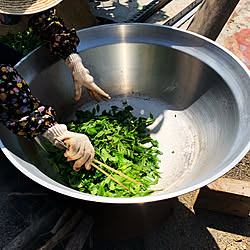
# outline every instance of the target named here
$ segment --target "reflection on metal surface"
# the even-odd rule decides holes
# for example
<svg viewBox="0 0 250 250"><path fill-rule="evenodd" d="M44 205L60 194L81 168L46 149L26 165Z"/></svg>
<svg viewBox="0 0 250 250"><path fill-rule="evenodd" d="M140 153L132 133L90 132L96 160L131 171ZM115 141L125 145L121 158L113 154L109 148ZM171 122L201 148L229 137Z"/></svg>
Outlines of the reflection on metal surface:
<svg viewBox="0 0 250 250"><path fill-rule="evenodd" d="M128 56L127 44L126 43L122 43L121 46L121 59L122 63L121 67L123 71L123 79L120 79L124 82L123 83L122 87L125 94L127 93L125 92L130 90L129 89L127 78L128 73L127 70L128 60L127 56Z"/></svg>
<svg viewBox="0 0 250 250"><path fill-rule="evenodd" d="M151 129L152 136L159 140L160 148L163 152L161 168L163 172L159 186L165 190L148 197L126 198L118 198L100 197L78 192L59 183L55 172L46 160L46 153L36 143L27 141L22 138L18 138L5 129L1 129L0 135L5 147L4 152L13 164L21 171L35 181L46 187L69 196L85 200L108 203L136 203L149 202L171 198L185 193L206 185L227 172L244 156L249 149L250 121L249 98L250 94L249 75L245 66L226 51L209 40L187 32L161 26L137 24L122 24L97 27L83 30L78 33L81 40L79 47L81 57L97 83L113 97L109 102L101 103L103 109L120 103L125 99L135 108L135 114L147 116L151 111L157 120L155 125ZM71 76L64 62L48 56L48 52L44 47L24 59L17 67L19 71L28 82L34 95L46 104L54 105L60 119L66 120L72 118L75 111L80 108L91 108L95 103L90 100L85 91L79 103L73 101L74 94ZM56 101L53 93L58 93ZM32 64L32 73L30 70Z"/></svg>

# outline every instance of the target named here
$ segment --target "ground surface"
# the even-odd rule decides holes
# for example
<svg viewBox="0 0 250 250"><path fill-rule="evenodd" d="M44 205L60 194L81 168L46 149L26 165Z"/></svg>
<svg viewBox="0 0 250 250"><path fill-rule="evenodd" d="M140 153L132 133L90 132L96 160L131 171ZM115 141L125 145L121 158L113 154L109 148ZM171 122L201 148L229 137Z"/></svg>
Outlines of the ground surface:
<svg viewBox="0 0 250 250"><path fill-rule="evenodd" d="M223 176L227 178L238 179L248 181L250 181L250 152L248 152L246 156L230 171Z"/></svg>
<svg viewBox="0 0 250 250"><path fill-rule="evenodd" d="M196 249L237 249L241 250L250 248L249 236L250 221L249 218L243 218L202 210L195 214L192 207L195 191L181 196L175 201L171 216L163 217L161 222L145 235L140 237L136 236L130 239L118 240L101 240L93 235L88 241L84 249L89 250L142 250L140 249L151 250ZM5 167L0 177L0 250L4 246L27 226L34 221L37 212L48 199L51 199L51 192L27 178L22 174L1 154L1 167ZM15 192L31 192L41 195L33 196L15 196ZM160 216L156 213L149 215L156 219ZM64 249L65 245L63 243L55 249ZM106 232L113 231L107 224ZM43 234L39 237L43 240ZM236 167L240 167L241 162ZM71 198L67 201L71 203ZM125 212L122 216L126 216Z"/></svg>

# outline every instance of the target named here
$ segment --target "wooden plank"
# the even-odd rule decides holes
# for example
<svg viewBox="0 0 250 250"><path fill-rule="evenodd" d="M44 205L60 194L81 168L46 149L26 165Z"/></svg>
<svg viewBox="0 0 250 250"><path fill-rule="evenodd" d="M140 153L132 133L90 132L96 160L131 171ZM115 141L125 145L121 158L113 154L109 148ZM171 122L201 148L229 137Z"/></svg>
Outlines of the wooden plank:
<svg viewBox="0 0 250 250"><path fill-rule="evenodd" d="M202 0L196 0L183 9L173 17L171 18L166 22L162 25L172 26L175 27L179 27L194 15L200 7L201 5Z"/></svg>
<svg viewBox="0 0 250 250"><path fill-rule="evenodd" d="M248 197L250 197L250 182L236 179L224 178L220 178L208 185L208 188L215 191L219 191L224 192L241 195Z"/></svg>
<svg viewBox="0 0 250 250"><path fill-rule="evenodd" d="M169 3L160 10L150 17L144 22L149 23L157 24L166 25L165 23L183 11L188 6L194 2L194 0L184 0L186 1L180 0L175 0Z"/></svg>
<svg viewBox="0 0 250 250"><path fill-rule="evenodd" d="M244 181L240 180L236 180L225 178L221 178L213 183L212 183L205 187L201 188L197 194L195 195L193 208L196 213L199 212L199 209L204 209L242 217L248 217L250 213L250 205L249 186L249 182Z"/></svg>

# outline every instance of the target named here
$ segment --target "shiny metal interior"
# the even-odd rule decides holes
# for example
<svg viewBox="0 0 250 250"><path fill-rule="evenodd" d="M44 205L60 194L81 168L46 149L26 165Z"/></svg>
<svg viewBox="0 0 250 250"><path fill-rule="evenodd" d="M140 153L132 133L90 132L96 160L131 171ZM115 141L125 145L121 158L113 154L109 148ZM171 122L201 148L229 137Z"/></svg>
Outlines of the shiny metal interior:
<svg viewBox="0 0 250 250"><path fill-rule="evenodd" d="M100 103L101 109L108 109L112 105L120 105L125 100L135 108L134 113L139 116L148 116L151 111L157 121L151 126L151 135L159 141L162 153L161 164L162 177L157 187L164 189L148 197L130 198L118 198L100 197L81 193L65 186L61 182L56 173L46 160L46 153L35 141L28 141L11 133L6 128L1 128L0 137L2 141L1 147L4 153L15 166L27 176L44 186L57 192L73 197L85 200L107 203L143 203L171 198L199 188L211 182L226 173L240 161L249 149L250 123L250 88L249 73L247 69L238 59L221 47L209 40L192 33L162 26L141 24L120 24L89 28L78 32L81 42L78 48L85 65L89 69L97 84L112 96L111 101ZM97 104L84 93L80 101L76 103L73 99L74 91L70 72L64 61L48 55L47 49L43 47L38 49L23 59L16 67L30 85L33 95L38 97L44 103L55 107L60 121L67 121L74 117L74 112L78 109L91 109Z"/></svg>

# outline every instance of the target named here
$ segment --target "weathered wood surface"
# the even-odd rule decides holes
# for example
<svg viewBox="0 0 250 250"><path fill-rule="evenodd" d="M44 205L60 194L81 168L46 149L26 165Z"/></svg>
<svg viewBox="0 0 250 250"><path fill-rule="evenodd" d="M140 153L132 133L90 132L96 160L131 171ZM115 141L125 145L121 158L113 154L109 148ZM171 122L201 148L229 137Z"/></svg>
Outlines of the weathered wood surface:
<svg viewBox="0 0 250 250"><path fill-rule="evenodd" d="M201 6L195 15L188 28L188 30L204 36L213 40L215 40L218 36L224 26L235 8L239 1L240 0L204 0Z"/></svg>
<svg viewBox="0 0 250 250"><path fill-rule="evenodd" d="M220 178L215 181L209 184L208 187L211 190L224 192L229 193L236 194L248 197L250 197L250 182L241 180L226 178Z"/></svg>
<svg viewBox="0 0 250 250"><path fill-rule="evenodd" d="M226 178L221 178L216 181L203 188L200 189L194 199L194 211L198 212L200 208L218 212L237 216L242 217L248 217L250 212L250 183L246 181L230 179Z"/></svg>

